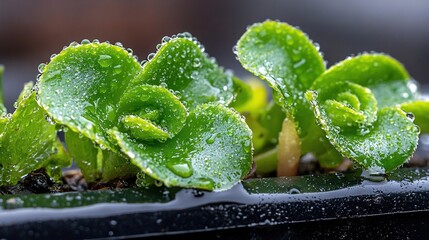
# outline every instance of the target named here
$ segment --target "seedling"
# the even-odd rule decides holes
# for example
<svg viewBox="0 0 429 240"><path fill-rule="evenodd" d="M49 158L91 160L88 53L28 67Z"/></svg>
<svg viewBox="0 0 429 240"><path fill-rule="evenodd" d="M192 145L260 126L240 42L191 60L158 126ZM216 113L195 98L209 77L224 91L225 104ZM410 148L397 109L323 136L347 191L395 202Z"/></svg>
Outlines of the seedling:
<svg viewBox="0 0 429 240"><path fill-rule="evenodd" d="M246 176L250 170L252 162L252 152L251 131L239 114L228 106L234 98L233 78L231 74L218 67L214 60L207 56L198 42L186 33L170 38L164 38L156 53L148 55L148 60L140 64L133 55L118 44L114 45L84 40L81 44L73 43L57 55L53 56L49 64L41 64L39 68L41 75L36 87L28 93L28 97L18 103L18 108L14 115L6 118L9 122L19 124L23 127L19 132L25 134L24 140L17 134L15 126L6 125L2 140L3 184L14 184L23 176L33 170L43 167L42 163L51 156L50 151L55 142L56 132L56 125L64 129L69 153L75 160L88 181L108 181L113 179L134 176L140 172L147 178L157 180L168 186L176 186L215 190L221 190L229 188ZM36 151L40 156L22 158L22 154L34 156L28 149ZM29 109L33 114L22 115L21 108ZM27 135L30 130L37 130L33 136ZM40 115L35 115L33 111L40 111ZM49 123L44 119L47 113ZM35 145L33 139L40 139ZM8 180L6 176L15 176ZM7 152L11 157L4 157ZM13 141L13 146L7 142Z"/></svg>
<svg viewBox="0 0 429 240"><path fill-rule="evenodd" d="M255 75L265 80L273 90L274 101L285 110L286 115L280 140L285 139L277 148L279 158L277 171L289 174L282 166L297 167L296 163L303 154L312 152L324 167L334 167L340 164L344 158L352 159L373 174L384 174L395 169L407 161L416 149L420 129L413 121L414 117L423 131L427 131L429 110L429 102L416 100L418 96L417 86L400 63L388 55L373 53L366 53L346 59L326 70L324 61L317 46L301 31L284 23L273 21L267 21L250 27L237 43L236 52L238 59L245 68ZM264 168L272 165L270 158L266 157L256 163ZM287 149L288 154L281 150Z"/></svg>
<svg viewBox="0 0 429 240"><path fill-rule="evenodd" d="M336 167L345 157L353 160L374 174L383 174L392 171L409 159L416 148L420 130L413 122L413 118L423 132L428 132L429 102L418 99L417 87L401 64L385 54L366 53L346 59L327 70L317 46L301 31L284 23L267 21L250 27L239 41L235 50L239 60L246 69L268 82L273 91L274 102L268 103L266 89L256 81L244 83L222 68L204 52L203 47L188 33L163 38L155 53L149 54L148 59L139 64L131 50L127 50L120 44L84 40L80 43L73 42L57 55L53 55L50 62L39 66L40 75L35 86L31 83L25 86L15 105L16 111L8 115L0 96L0 185L13 185L28 173L43 168L55 180L61 179L61 168L70 165L72 157L82 171L87 182L105 181L136 176L138 186L159 182L165 185L218 191L228 189L247 176L251 169L253 145L256 154L257 172L262 173L273 171L276 165L279 175L295 175L301 155L312 152L324 167ZM57 131L64 131L68 152L57 138ZM0 66L0 79L4 70ZM246 121L237 111L246 116Z"/></svg>

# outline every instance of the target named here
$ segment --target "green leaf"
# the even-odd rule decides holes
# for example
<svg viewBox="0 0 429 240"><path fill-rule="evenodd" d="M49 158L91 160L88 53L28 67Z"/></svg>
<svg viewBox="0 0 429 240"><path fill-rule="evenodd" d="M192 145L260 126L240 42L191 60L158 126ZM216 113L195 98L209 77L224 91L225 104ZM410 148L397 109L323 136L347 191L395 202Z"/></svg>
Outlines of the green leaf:
<svg viewBox="0 0 429 240"><path fill-rule="evenodd" d="M316 90L323 88L327 88L340 82L349 82L358 84L371 90L378 102L378 108L382 108L388 106L394 106L398 104L415 99L416 89L410 88L413 84L409 82L410 77L403 66L398 61L387 55L383 54L363 54L358 56L349 58L331 67L318 78L310 89Z"/></svg>
<svg viewBox="0 0 429 240"><path fill-rule="evenodd" d="M349 128L353 129L361 127L366 127L371 126L377 117L377 101L372 93L369 89L353 83L347 82L338 82L337 84L329 86L332 87L319 90L318 101L324 103L325 111L332 124L345 130Z"/></svg>
<svg viewBox="0 0 429 240"><path fill-rule="evenodd" d="M139 170L137 167L132 164L129 159L121 154L110 151L106 149L104 150L95 144L89 139L78 133L68 130L65 134L65 140L69 151L74 160L81 170L87 182L95 182L97 179L105 182L118 178L125 178L135 176Z"/></svg>
<svg viewBox="0 0 429 240"><path fill-rule="evenodd" d="M235 109L240 112L240 109L244 106L251 100L253 95L252 93L252 89L250 85L251 83L250 84L235 77L233 77L233 85L234 93L236 94L235 99L234 99L229 106L234 108Z"/></svg>
<svg viewBox="0 0 429 240"><path fill-rule="evenodd" d="M278 104L286 109L294 117L302 108L309 109L309 108L303 97L305 91L310 87L313 82L325 69L324 62L318 50L303 32L287 24L274 21L267 21L251 26L239 40L237 46L237 56L243 67L255 75L267 81L270 86L274 90L275 100ZM302 116L298 121L304 120L308 116L312 114L306 114L306 116Z"/></svg>
<svg viewBox="0 0 429 240"><path fill-rule="evenodd" d="M260 121L261 116L266 110L268 102L268 95L267 90L263 83L259 80L255 79L249 79L246 83L236 80L235 83L235 87L238 92L237 97L239 101L234 102L231 106L246 118L246 122L252 131L253 133L252 140L254 148L254 153L257 154L265 148L270 139L269 133L267 130L267 126L264 126Z"/></svg>
<svg viewBox="0 0 429 240"><path fill-rule="evenodd" d="M32 82L27 82L26 84L25 82L23 89L19 95L14 105L16 106L20 105L18 104L29 95L30 95L32 90L34 86L34 83Z"/></svg>
<svg viewBox="0 0 429 240"><path fill-rule="evenodd" d="M173 138L168 140L162 144L150 144L138 141L116 130L111 130L110 134L114 137L124 153L130 157L132 162L141 168L145 173L169 186L176 186L197 188L209 190L223 190L229 188L245 177L251 168L252 158L251 132L241 117L235 112L221 105L203 104L191 111L182 130Z"/></svg>
<svg viewBox="0 0 429 240"><path fill-rule="evenodd" d="M414 116L410 116L411 118L415 118L414 123L420 127L421 133L429 133L429 101L421 100L415 100L417 101L406 102L408 103L404 103L399 107L404 111L410 113Z"/></svg>
<svg viewBox="0 0 429 240"><path fill-rule="evenodd" d="M7 112L7 111L4 105L3 88L3 78L4 66L2 65L0 65L0 117L6 114Z"/></svg>
<svg viewBox="0 0 429 240"><path fill-rule="evenodd" d="M263 110L259 116L259 121L264 128L266 129L267 135L266 137L268 141L268 146L271 147L275 146L278 142L279 134L281 132L283 120L286 118L286 115L282 108L277 104L276 104L272 101L270 101L266 107Z"/></svg>
<svg viewBox="0 0 429 240"><path fill-rule="evenodd" d="M150 55L150 60L144 65L143 70L139 75L132 83L131 87L138 86L142 84L158 85L163 86L173 91L177 95L187 108L191 110L197 106L204 103L217 102L227 105L233 100L233 82L231 74L225 72L222 68L218 67L214 60L207 57L207 55L198 43L185 33L183 37L175 37L163 42L155 55Z"/></svg>
<svg viewBox="0 0 429 240"><path fill-rule="evenodd" d="M403 111L396 107L387 107L378 111L376 116L373 116L374 112L373 105L376 105L375 97L373 97L370 90L359 85L346 82L323 86L318 92L310 91L306 93L306 97L310 102L313 108L319 123L326 133L329 140L342 155L350 159L354 160L374 174L389 172L397 168L410 158L417 145L419 132L418 128L406 115ZM347 101L343 102L345 104L338 110L331 107L329 102L339 100L329 98L338 95L347 90L347 85L350 87L348 92L356 96L361 104L360 109L355 109L356 105L350 104L347 111ZM360 117L358 122L352 122L356 113L361 113L364 117L364 122L360 122ZM344 125L342 121L338 122L337 118L342 114L346 115L349 125ZM370 104L365 104L366 100Z"/></svg>
<svg viewBox="0 0 429 240"><path fill-rule="evenodd" d="M316 123L316 121L309 105L304 99L304 94L318 77L325 71L325 67L323 59L315 45L311 41L303 32L287 24L273 21L268 21L251 26L241 38L237 45L237 56L244 68L266 80L273 90L274 100L288 112L294 120L301 140L302 154L310 152L314 153L319 159L322 156L337 156L337 158L321 161L322 166L332 167L341 163L342 158L330 144L326 139L323 131ZM279 124L268 125L282 128L281 127L284 116Z"/></svg>
<svg viewBox="0 0 429 240"><path fill-rule="evenodd" d="M109 142L105 131L118 125L117 105L129 83L141 70L140 64L123 48L105 43L91 43L89 44L72 44L52 59L50 63L45 67L39 81L39 103L52 117L56 122L82 134L98 144L115 151L115 147Z"/></svg>
<svg viewBox="0 0 429 240"><path fill-rule="evenodd" d="M128 90L120 99L118 111L123 130L129 132L133 138L145 141L149 141L153 140L164 141L168 138L172 137L180 131L185 123L187 112L185 108L178 98L165 88L160 86L143 85L139 85Z"/></svg>
<svg viewBox="0 0 429 240"><path fill-rule="evenodd" d="M67 152L59 138L57 138L53 145L54 150L53 151L52 155L50 155L48 159L46 159L43 165L48 175L57 182L61 182L62 180L62 168L65 167L69 167L72 163L72 159L68 152Z"/></svg>
<svg viewBox="0 0 429 240"><path fill-rule="evenodd" d="M56 126L46 121L45 114L35 101L36 93L32 92L29 96L25 97L19 104L16 110L7 122L1 135L0 140L0 161L1 167L0 176L2 185L9 184L16 184L18 180L30 172L38 169L44 166L45 161L50 155L56 151L55 140L56 142Z"/></svg>
<svg viewBox="0 0 429 240"><path fill-rule="evenodd" d="M316 79L311 88L318 92L320 97L320 89L327 89L342 86L346 88L350 87L358 91L359 86L370 89L371 94L359 94L356 92L352 94L345 89L335 89L332 94L336 94L338 96L329 96L330 100L326 103L329 109L330 118L338 125L360 125L358 124L370 125L375 121L377 109L389 106L394 106L401 103L415 98L416 90L413 85L408 74L402 65L390 56L382 54L363 54L358 56L349 58L333 66ZM323 133L318 129L313 129L303 140L303 148L315 152L317 157L322 165L332 167L341 162L341 157L326 140ZM367 96L371 99L357 99L355 94L362 96ZM359 107L366 109L366 113L355 109ZM369 101L372 103L367 106L358 106L359 104L364 105ZM337 156L336 161L332 156ZM313 149L315 145L319 149ZM319 138L319 143L315 144L318 140ZM375 99L371 96L374 95Z"/></svg>

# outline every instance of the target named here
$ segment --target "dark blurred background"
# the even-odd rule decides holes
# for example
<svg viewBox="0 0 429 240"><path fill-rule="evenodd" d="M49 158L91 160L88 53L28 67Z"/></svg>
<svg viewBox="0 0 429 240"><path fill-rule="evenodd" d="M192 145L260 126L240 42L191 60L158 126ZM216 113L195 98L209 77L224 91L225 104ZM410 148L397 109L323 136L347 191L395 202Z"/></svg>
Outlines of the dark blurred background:
<svg viewBox="0 0 429 240"><path fill-rule="evenodd" d="M429 1L421 0L358 0L354 1L334 0L319 1L309 0L286 1L282 0L219 0L215 1L195 0L175 0L163 1L159 0L139 1L126 0L118 1L103 0L95 1L36 1L6 0L0 2L0 63L6 66L4 85L6 103L10 112L12 105L21 89L24 82L35 80L39 63L48 62L51 54L59 52L63 47L73 41L80 41L85 38L113 42L121 41L125 47L132 48L139 59L144 59L149 53L154 51L163 36L188 31L198 38L211 56L216 57L219 63L242 77L247 75L236 60L232 52L232 48L249 24L267 19L278 19L299 27L310 36L312 40L319 43L329 66L351 55L366 51L386 52L402 62L413 77L425 86L429 84Z"/></svg>

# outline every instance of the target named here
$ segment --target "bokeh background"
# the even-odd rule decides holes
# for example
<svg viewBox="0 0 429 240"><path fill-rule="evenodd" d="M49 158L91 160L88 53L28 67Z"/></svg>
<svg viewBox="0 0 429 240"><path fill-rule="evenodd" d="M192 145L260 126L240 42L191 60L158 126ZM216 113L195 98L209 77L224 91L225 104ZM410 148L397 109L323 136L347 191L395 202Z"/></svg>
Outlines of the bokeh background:
<svg viewBox="0 0 429 240"><path fill-rule="evenodd" d="M313 0L298 0L294 1L276 0L219 0L215 1L201 0L159 0L137 1L132 0L112 1L108 0L88 1L48 1L6 0L0 2L0 63L6 66L4 85L6 104L10 111L15 100L25 82L35 80L39 63L48 62L50 55L58 52L72 41L80 41L85 38L113 42L122 42L125 47L132 48L139 59L144 59L149 53L153 52L163 36L168 36L185 31L190 32L199 39L210 55L216 58L221 65L232 70L239 76L244 77L248 75L240 66L232 52L233 47L248 25L268 18L281 20L300 27L314 41L319 43L329 66L351 55L367 51L386 52L401 61L406 67L412 76L426 87L429 83L429 0L356 0L352 1L336 0L317 1Z"/></svg>

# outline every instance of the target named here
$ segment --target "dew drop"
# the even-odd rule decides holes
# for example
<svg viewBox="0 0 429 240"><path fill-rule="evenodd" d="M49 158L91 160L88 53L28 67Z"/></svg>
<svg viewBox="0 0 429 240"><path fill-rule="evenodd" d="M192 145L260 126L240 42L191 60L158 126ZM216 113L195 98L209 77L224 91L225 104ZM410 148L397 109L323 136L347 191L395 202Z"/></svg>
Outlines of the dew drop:
<svg viewBox="0 0 429 240"><path fill-rule="evenodd" d="M188 32L183 32L182 35L183 33L183 37L188 38L192 38L192 34Z"/></svg>
<svg viewBox="0 0 429 240"><path fill-rule="evenodd" d="M238 49L237 45L234 45L232 49L233 53L237 55L238 53Z"/></svg>
<svg viewBox="0 0 429 240"><path fill-rule="evenodd" d="M100 55L99 59L98 60L99 65L102 67L108 67L112 64L113 60L111 56L109 55Z"/></svg>
<svg viewBox="0 0 429 240"><path fill-rule="evenodd" d="M317 51L321 50L320 49L320 47L319 43L313 42L315 43L313 43Z"/></svg>
<svg viewBox="0 0 429 240"><path fill-rule="evenodd" d="M293 68L298 68L305 64L306 62L306 60L305 59L301 59L301 60L293 64Z"/></svg>
<svg viewBox="0 0 429 240"><path fill-rule="evenodd" d="M301 193L299 189L295 188L290 188L292 189L289 189L288 193L291 194L300 194Z"/></svg>
<svg viewBox="0 0 429 240"><path fill-rule="evenodd" d="M40 65L39 63L38 70L40 73L43 73L46 67L46 64L45 63L41 63Z"/></svg>
<svg viewBox="0 0 429 240"><path fill-rule="evenodd" d="M258 72L262 75L268 74L267 73L267 69L266 71L265 67L262 66L258 68Z"/></svg>
<svg viewBox="0 0 429 240"><path fill-rule="evenodd" d="M159 181L160 180L155 180L154 183L154 185L158 187L162 187L163 186L163 182Z"/></svg>
<svg viewBox="0 0 429 240"><path fill-rule="evenodd" d="M118 74L122 72L122 66L121 65L117 65L113 67L113 70L114 74Z"/></svg>
<svg viewBox="0 0 429 240"><path fill-rule="evenodd" d="M81 44L87 44L92 43L87 39L83 39L81 42Z"/></svg>
<svg viewBox="0 0 429 240"><path fill-rule="evenodd" d="M217 136L217 134L215 134L211 135L208 139L207 137L206 142L208 144L213 144L214 143Z"/></svg>
<svg viewBox="0 0 429 240"><path fill-rule="evenodd" d="M74 41L70 43L69 46L70 47L74 47L79 45L79 43L75 41Z"/></svg>
<svg viewBox="0 0 429 240"><path fill-rule="evenodd" d="M167 168L177 175L184 178L188 178L188 177L192 176L193 172L192 168L188 162L182 161L177 161L172 160L172 161L167 162Z"/></svg>
<svg viewBox="0 0 429 240"><path fill-rule="evenodd" d="M162 39L162 43L164 44L170 41L172 39L170 37L166 36L165 35Z"/></svg>
<svg viewBox="0 0 429 240"><path fill-rule="evenodd" d="M201 62L199 58L195 58L193 65L195 68L196 66L196 68L201 66Z"/></svg>
<svg viewBox="0 0 429 240"><path fill-rule="evenodd" d="M409 120L414 121L415 117L414 114L410 113L406 113L406 116Z"/></svg>
<svg viewBox="0 0 429 240"><path fill-rule="evenodd" d="M212 179L206 178L198 178L194 180L195 184L196 185L203 188L207 189L211 189L210 190L214 188L214 181Z"/></svg>
<svg viewBox="0 0 429 240"><path fill-rule="evenodd" d="M147 57L147 58L149 61L153 59L155 57L155 53L150 53Z"/></svg>

